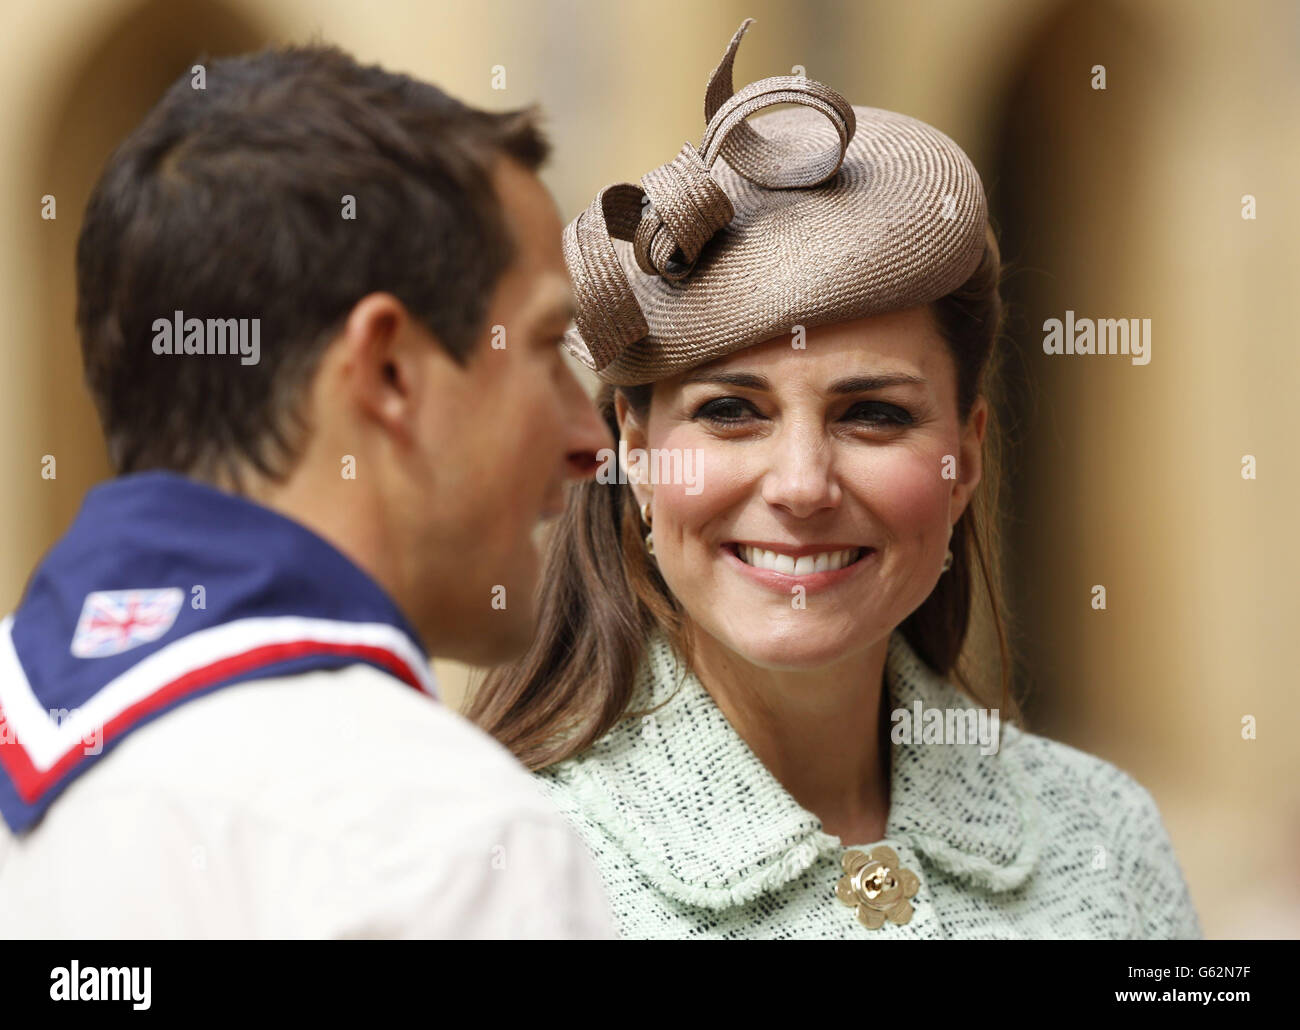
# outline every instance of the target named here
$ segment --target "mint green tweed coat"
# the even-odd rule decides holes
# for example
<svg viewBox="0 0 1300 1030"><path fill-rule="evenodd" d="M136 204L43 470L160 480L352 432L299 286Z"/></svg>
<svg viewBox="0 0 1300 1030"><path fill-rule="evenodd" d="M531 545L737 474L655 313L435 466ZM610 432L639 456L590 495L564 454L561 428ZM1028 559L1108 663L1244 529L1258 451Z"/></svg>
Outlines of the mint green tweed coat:
<svg viewBox="0 0 1300 1030"><path fill-rule="evenodd" d="M1004 723L1000 751L984 756L979 744L892 743L891 805L883 841L851 843L862 851L885 842L920 879L910 922L868 930L834 894L847 844L824 831L817 817L801 807L761 763L663 637L653 637L638 677L635 711L666 703L649 717L626 719L581 755L540 771L537 779L589 846L602 875L620 933L629 938L1002 939L1032 938L1197 939L1203 931L1153 797L1128 774L1100 759ZM899 632L890 639L886 675L893 709L974 707L973 702L926 666Z"/></svg>

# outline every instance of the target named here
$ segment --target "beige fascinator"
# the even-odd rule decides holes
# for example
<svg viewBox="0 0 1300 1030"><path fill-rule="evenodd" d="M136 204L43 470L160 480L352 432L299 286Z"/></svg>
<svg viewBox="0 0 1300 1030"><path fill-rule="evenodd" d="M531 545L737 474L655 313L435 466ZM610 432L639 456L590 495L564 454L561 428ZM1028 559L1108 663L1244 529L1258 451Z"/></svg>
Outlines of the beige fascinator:
<svg viewBox="0 0 1300 1030"><path fill-rule="evenodd" d="M606 186L564 232L564 249L577 300L575 327L566 336L565 347L607 383L632 386L657 380L804 326L843 321L934 302L962 285L978 267L985 245L987 202L979 175L966 154L945 134L909 116L875 108L853 106L828 85L799 76L774 76L735 91L731 80L735 53L753 19L744 21L707 83L704 107L706 127L698 148L687 142L674 160L643 175L639 183ZM757 116L749 116L775 105L797 105Z"/></svg>

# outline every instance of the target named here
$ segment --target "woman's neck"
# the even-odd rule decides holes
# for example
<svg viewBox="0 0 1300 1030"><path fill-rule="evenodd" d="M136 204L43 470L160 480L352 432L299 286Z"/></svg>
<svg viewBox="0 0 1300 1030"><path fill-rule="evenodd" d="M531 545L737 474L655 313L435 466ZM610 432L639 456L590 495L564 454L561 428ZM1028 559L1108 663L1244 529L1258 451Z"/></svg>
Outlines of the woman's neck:
<svg viewBox="0 0 1300 1030"><path fill-rule="evenodd" d="M694 634L692 668L727 719L772 774L803 807L819 817L826 832L839 837L846 844L871 844L883 838L889 809L890 757L885 709L888 699L882 685L889 637L823 668L813 669L772 669L754 664L702 631Z"/></svg>

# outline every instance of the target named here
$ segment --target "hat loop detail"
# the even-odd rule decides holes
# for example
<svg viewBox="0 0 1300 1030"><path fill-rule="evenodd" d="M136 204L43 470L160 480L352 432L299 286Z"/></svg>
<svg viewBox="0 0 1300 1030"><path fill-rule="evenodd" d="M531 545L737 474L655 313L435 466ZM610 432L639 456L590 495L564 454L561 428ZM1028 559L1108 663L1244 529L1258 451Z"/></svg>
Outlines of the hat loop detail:
<svg viewBox="0 0 1300 1030"><path fill-rule="evenodd" d="M627 347L643 338L649 331L643 312L635 297L612 244L614 238L630 241L642 216L641 201L643 190L626 183L607 187L599 192L585 211L565 228L561 242L575 292L575 323L587 341L591 359L596 369L603 369Z"/></svg>
<svg viewBox="0 0 1300 1030"><path fill-rule="evenodd" d="M757 184L772 189L804 188L819 185L832 177L838 171L856 127L856 119L851 106L841 95L823 83L795 76L776 76L754 82L729 98L711 120L701 144L706 162L710 167L720 153L737 172ZM763 108L783 103L801 104L822 113L836 130L838 142L811 156L804 150L796 150L760 135L747 124L745 119Z"/></svg>
<svg viewBox="0 0 1300 1030"><path fill-rule="evenodd" d="M734 170L757 185L775 190L819 186L837 173L856 128L855 115L849 101L825 84L797 76L778 76L759 80L734 93L731 73L737 46L754 19L744 20L706 87L705 110L707 125L698 150L687 142L675 159L642 177L640 186L624 183L602 189L584 212L564 229L563 246L578 305L575 320L597 371L606 368L622 351L646 336L650 330L613 245L615 238L631 243L637 266L644 272L677 283L688 276L706 243L735 216L732 202L710 171L720 155ZM766 138L747 125L746 118L764 108L785 103L801 104L821 112L836 130L837 142L812 155Z"/></svg>
<svg viewBox="0 0 1300 1030"><path fill-rule="evenodd" d="M671 163L656 168L640 180L646 198L641 202L645 208L634 236L634 250L638 265L643 271L677 281L688 274L705 243L734 217L734 209L724 190L711 176L705 162L689 142Z"/></svg>

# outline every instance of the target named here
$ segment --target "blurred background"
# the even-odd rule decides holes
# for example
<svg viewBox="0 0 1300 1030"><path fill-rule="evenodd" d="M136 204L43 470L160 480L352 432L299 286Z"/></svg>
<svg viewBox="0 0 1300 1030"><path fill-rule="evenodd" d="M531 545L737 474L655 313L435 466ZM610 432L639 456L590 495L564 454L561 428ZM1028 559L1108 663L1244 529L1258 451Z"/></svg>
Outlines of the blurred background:
<svg viewBox="0 0 1300 1030"><path fill-rule="evenodd" d="M1300 5L1291 0L816 0L731 0L613 4L591 0L41 0L2 0L0 50L0 239L0 441L0 608L15 607L31 567L70 521L87 487L109 475L99 431L82 379L74 325L73 258L82 209L106 157L172 80L201 59L282 42L333 41L359 58L435 82L468 102L495 109L542 104L556 152L544 175L567 222L608 182L635 180L701 135L703 85L743 17L757 19L738 55L736 85L801 67L859 104L906 112L939 128L965 149L982 174L1008 266L1007 386L1002 417L1013 438L1006 473L1005 562L1029 728L1107 758L1136 776L1157 798L1209 936L1300 936L1300 678L1294 665L1300 558L1293 529L1300 506L1299 335L1291 305L1300 282ZM1042 322L1070 309L1080 318L1151 318L1151 364L1135 367L1127 357L1044 356ZM450 704L460 703L470 671L441 661L436 668ZM57 456L57 479L40 477L44 454ZM41 219L43 195L57 197L57 219ZM1091 607L1096 584L1107 587L1107 610ZM1257 478L1242 477L1244 456L1255 457ZM1254 717L1257 739L1242 739L1245 718ZM980 626L975 647L988 652L988 625Z"/></svg>

